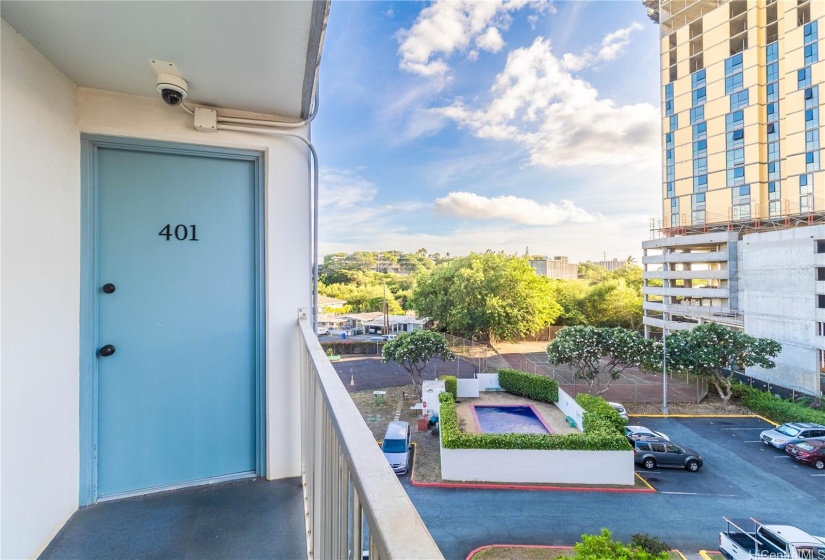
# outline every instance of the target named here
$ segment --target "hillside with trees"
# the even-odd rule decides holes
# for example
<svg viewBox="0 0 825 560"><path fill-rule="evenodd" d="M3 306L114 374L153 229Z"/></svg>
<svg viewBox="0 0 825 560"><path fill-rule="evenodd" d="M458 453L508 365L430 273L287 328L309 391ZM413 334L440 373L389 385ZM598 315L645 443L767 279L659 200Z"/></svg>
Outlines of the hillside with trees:
<svg viewBox="0 0 825 560"><path fill-rule="evenodd" d="M567 326L622 327L639 331L642 325L642 269L629 260L626 266L612 272L592 263L579 264L579 280L558 280L537 276L530 267L527 258L490 252L459 257L429 253L423 248L413 253L396 251L337 253L326 256L319 268L319 294L348 301L343 309L329 310L339 313L381 311L385 295L389 312L397 315L410 311L432 318L440 329L457 335L511 339L529 335L548 325Z"/></svg>

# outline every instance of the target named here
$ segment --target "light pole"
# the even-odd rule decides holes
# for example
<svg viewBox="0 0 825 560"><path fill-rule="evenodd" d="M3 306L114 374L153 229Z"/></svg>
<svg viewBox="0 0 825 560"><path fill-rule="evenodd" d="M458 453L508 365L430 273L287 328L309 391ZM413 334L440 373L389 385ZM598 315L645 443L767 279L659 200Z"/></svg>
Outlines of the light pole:
<svg viewBox="0 0 825 560"><path fill-rule="evenodd" d="M664 303L662 340L663 342L663 387L662 414L668 415L667 396L667 365L666 367L667 355L666 341L667 335L667 322L669 314L666 309L668 304L665 284L669 288L669 279L666 278L668 270L667 263L667 248L663 246L663 270L666 272L663 275L663 305Z"/></svg>

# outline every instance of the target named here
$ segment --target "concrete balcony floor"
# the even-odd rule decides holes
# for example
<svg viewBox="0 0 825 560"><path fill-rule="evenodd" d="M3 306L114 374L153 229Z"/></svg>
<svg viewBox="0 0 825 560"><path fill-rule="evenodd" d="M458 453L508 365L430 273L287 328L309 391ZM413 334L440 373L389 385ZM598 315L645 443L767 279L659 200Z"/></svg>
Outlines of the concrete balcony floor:
<svg viewBox="0 0 825 560"><path fill-rule="evenodd" d="M258 558L303 559L307 558L302 486L299 477L275 481L255 479L189 488L100 503L79 510L70 519L41 555L41 559L112 559L119 558L197 559Z"/></svg>

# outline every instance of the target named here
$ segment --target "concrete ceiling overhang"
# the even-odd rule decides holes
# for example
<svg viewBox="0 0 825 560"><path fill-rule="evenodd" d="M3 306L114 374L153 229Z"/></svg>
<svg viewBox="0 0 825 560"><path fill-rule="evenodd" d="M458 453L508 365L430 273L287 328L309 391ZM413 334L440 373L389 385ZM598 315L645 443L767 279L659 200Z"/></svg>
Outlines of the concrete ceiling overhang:
<svg viewBox="0 0 825 560"><path fill-rule="evenodd" d="M330 0L254 1L36 1L3 0L0 4L0 16L74 82L79 86L145 96L157 96L155 73L150 64L151 59L173 62L188 85L188 101L196 104L300 119L308 116L317 80L317 72Z"/></svg>

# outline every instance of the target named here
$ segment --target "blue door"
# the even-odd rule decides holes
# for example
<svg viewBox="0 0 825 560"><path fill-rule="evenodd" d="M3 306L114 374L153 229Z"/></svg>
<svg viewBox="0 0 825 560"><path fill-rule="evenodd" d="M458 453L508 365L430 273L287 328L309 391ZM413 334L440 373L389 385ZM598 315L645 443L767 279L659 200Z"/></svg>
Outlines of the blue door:
<svg viewBox="0 0 825 560"><path fill-rule="evenodd" d="M256 305L256 174L255 161L182 153L107 147L98 149L94 174L97 197L96 237L98 334L97 495L101 498L252 473L256 470Z"/></svg>

